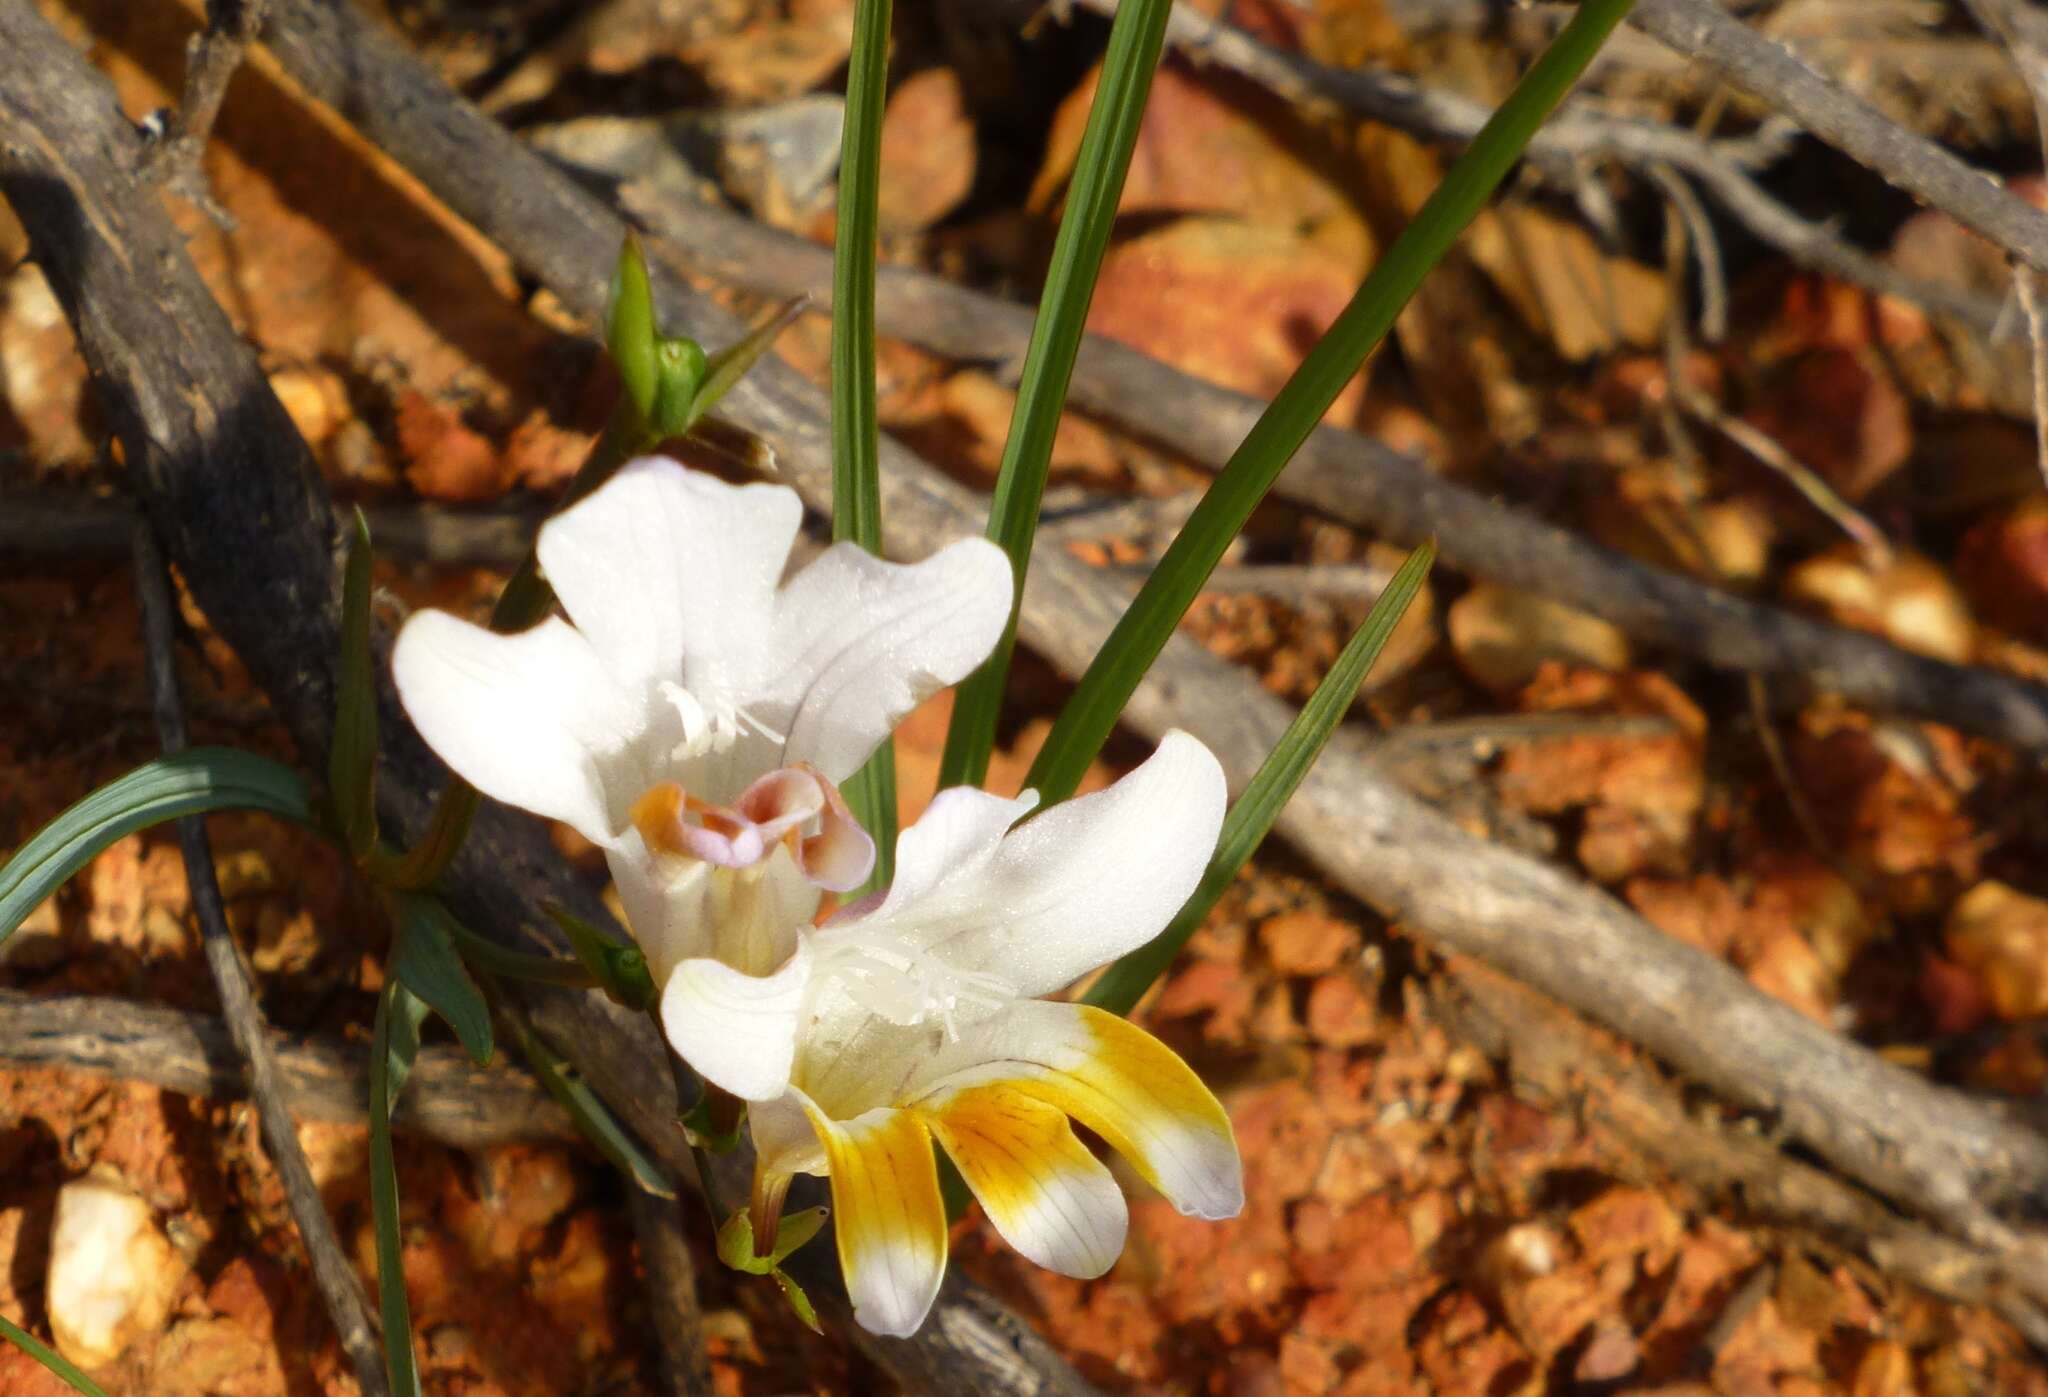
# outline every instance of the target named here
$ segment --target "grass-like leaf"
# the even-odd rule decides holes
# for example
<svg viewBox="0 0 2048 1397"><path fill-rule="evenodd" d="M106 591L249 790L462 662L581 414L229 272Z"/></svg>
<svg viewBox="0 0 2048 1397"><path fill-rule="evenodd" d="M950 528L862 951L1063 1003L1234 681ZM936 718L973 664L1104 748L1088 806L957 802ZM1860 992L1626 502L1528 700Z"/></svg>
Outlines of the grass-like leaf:
<svg viewBox="0 0 2048 1397"><path fill-rule="evenodd" d="M76 1366L5 1316L0 1314L0 1337L19 1348L59 1379L87 1397L107 1397L106 1393Z"/></svg>
<svg viewBox="0 0 2048 1397"><path fill-rule="evenodd" d="M344 575L341 645L334 730L329 753L329 797L340 833L351 854L360 859L376 845L375 765L379 747L379 726L375 686L375 662L371 646L372 610L372 549L367 521L358 507L350 533Z"/></svg>
<svg viewBox="0 0 2048 1397"><path fill-rule="evenodd" d="M412 1068L419 1048L419 1028L429 1010L427 1004L409 991L396 975L389 978L379 999L373 1027L369 1123L369 1178L378 1278L379 1303L388 1378L394 1397L421 1397L402 1263L403 1249L391 1125L391 1111Z"/></svg>
<svg viewBox="0 0 2048 1397"><path fill-rule="evenodd" d="M1086 1003L1127 1015L1166 968L1255 851L1349 709L1367 674L1425 579L1437 553L1433 542L1416 549L1391 579L1339 657L1226 816L1216 849L1199 885L1171 924L1153 940L1123 957L1100 976L1083 997Z"/></svg>
<svg viewBox="0 0 2048 1397"><path fill-rule="evenodd" d="M879 163L892 9L891 0L857 0L848 78L836 228L831 353L834 537L880 553L879 431L876 402L875 285L878 250ZM857 820L874 836L876 855L872 886L887 885L893 870L896 818L893 742L886 738L863 768L845 785L844 793Z"/></svg>
<svg viewBox="0 0 2048 1397"><path fill-rule="evenodd" d="M1017 620L1054 441L1101 263L1105 254L1172 7L1172 0L1125 0L1117 9L1106 55L1078 154L1038 311L1023 364L1019 390L992 499L988 535L1009 556L1016 588L1008 624L990 659L959 688L940 767L939 786L979 785L986 775L1015 639Z"/></svg>
<svg viewBox="0 0 2048 1397"><path fill-rule="evenodd" d="M0 940L12 933L38 904L106 847L135 830L184 816L233 809L265 811L313 827L319 823L305 781L295 771L265 757L233 749L204 747L162 757L129 772L88 795L41 828L0 869Z"/></svg>
<svg viewBox="0 0 2048 1397"><path fill-rule="evenodd" d="M464 964L456 943L459 923L435 897L402 894L397 898L394 946L389 973L448 1022L475 1062L486 1065L494 1054L490 1008Z"/></svg>
<svg viewBox="0 0 2048 1397"><path fill-rule="evenodd" d="M504 1018L516 1051L601 1155L643 1190L661 1198L674 1199L676 1191L665 1172L643 1150L578 1073L536 1034L531 1032L515 1013Z"/></svg>
<svg viewBox="0 0 2048 1397"><path fill-rule="evenodd" d="M1140 682L1227 548L1294 452L1383 337L1431 268L1444 256L1503 179L1527 144L1631 7L1633 0L1582 0L1572 18L1456 161L1418 214L1389 247L1330 330L1318 341L1228 461L1084 674L1025 780L1049 805L1070 796Z"/></svg>

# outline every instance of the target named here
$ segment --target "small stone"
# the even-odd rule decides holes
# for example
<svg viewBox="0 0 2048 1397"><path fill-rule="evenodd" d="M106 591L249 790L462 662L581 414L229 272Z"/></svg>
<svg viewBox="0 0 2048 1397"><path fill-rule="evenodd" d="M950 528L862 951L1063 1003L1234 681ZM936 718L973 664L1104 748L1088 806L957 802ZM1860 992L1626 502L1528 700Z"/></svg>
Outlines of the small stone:
<svg viewBox="0 0 2048 1397"><path fill-rule="evenodd" d="M57 1198L46 1286L46 1304L57 1349L88 1370L103 1367L121 1356L136 1339L162 1329L184 1268L159 1229L149 1204L129 1189L111 1169L100 1169L63 1187Z"/></svg>
<svg viewBox="0 0 2048 1397"><path fill-rule="evenodd" d="M1294 912L1268 919L1259 926L1259 937L1276 971L1284 975L1315 976L1334 970L1357 948L1359 938L1356 929L1332 917L1312 912Z"/></svg>
<svg viewBox="0 0 2048 1397"><path fill-rule="evenodd" d="M1623 1379L1636 1369L1641 1360L1640 1349L1633 1331L1622 1320L1610 1316L1596 1321L1589 1339L1579 1357L1575 1372L1576 1379L1582 1383L1608 1383Z"/></svg>
<svg viewBox="0 0 2048 1397"><path fill-rule="evenodd" d="M1952 906L1943 935L1951 959L1980 977L1999 1016L2011 1021L2048 1014L2048 902L2028 895L1994 879L1977 884Z"/></svg>
<svg viewBox="0 0 2048 1397"><path fill-rule="evenodd" d="M1306 1013L1310 1037L1330 1047L1345 1048L1361 1046L1376 1037L1375 1008L1363 989L1352 977L1342 974L1330 974L1318 979L1310 993Z"/></svg>
<svg viewBox="0 0 2048 1397"><path fill-rule="evenodd" d="M1854 545L1842 544L1800 564L1787 576L1784 587L1787 599L1821 613L1839 624L1883 635L1901 648L1956 663L1968 662L1975 646L1975 625L1961 591L1944 569L1925 557L1905 551L1896 551L1886 566L1876 567Z"/></svg>
<svg viewBox="0 0 2048 1397"><path fill-rule="evenodd" d="M1530 592L1480 581L1449 607L1447 626L1453 652L1460 665L1480 684L1498 691L1513 691L1528 683L1546 662L1559 661L1612 671L1627 669L1631 654L1626 636L1610 623Z"/></svg>

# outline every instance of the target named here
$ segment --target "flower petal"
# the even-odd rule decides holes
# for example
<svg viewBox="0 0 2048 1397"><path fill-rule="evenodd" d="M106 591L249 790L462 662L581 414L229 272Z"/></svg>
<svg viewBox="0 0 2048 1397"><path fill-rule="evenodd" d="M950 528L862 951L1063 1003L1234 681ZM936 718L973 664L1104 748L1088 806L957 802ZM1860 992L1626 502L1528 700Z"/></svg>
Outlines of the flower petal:
<svg viewBox="0 0 2048 1397"><path fill-rule="evenodd" d="M1002 1082L1079 1120L1107 1141L1183 1213L1210 1219L1235 1216L1243 1206L1242 1168L1228 1117L1211 1092L1175 1053L1145 1031L1116 1016L1088 1005L1026 1000L963 1033L961 1041L942 1050L921 1073L902 1103L921 1109L939 1109L953 1092Z"/></svg>
<svg viewBox="0 0 2048 1397"><path fill-rule="evenodd" d="M499 636L441 611L420 611L407 620L393 649L393 676L403 707L425 741L459 776L493 799L569 824L595 843L613 842L601 777L600 758L627 745L637 726L628 701L607 676L587 640L558 619L550 619L523 633Z"/></svg>
<svg viewBox="0 0 2048 1397"><path fill-rule="evenodd" d="M835 545L790 581L777 600L769 659L757 682L763 712L789 714L787 760L810 762L836 783L850 778L911 709L940 689L965 677L990 653L1006 624L1012 590L1009 562L995 545L979 538L961 540L915 565L891 564L850 543Z"/></svg>
<svg viewBox="0 0 2048 1397"><path fill-rule="evenodd" d="M646 956L655 983L663 986L679 962L708 956L750 976L767 976L789 960L822 900L818 888L806 878L785 847L779 846L751 870L735 870L650 851L637 830L630 830L606 858L634 939Z"/></svg>
<svg viewBox="0 0 2048 1397"><path fill-rule="evenodd" d="M1106 1273L1122 1250L1129 1220L1124 1199L1109 1171L1075 1136L1063 1111L1015 1088L997 1085L964 1090L937 1104L921 1108L936 1139L956 1165L1000 1234L1019 1252L1037 1264L1069 1276L1089 1279Z"/></svg>
<svg viewBox="0 0 2048 1397"><path fill-rule="evenodd" d="M664 1029L674 1049L701 1077L747 1101L780 1097L788 1088L811 965L809 946L799 938L794 955L770 976L752 976L712 958L687 958L674 968L662 990L660 1014Z"/></svg>
<svg viewBox="0 0 2048 1397"><path fill-rule="evenodd" d="M837 1244L843 1273L858 1323L873 1333L903 1337L914 1334L928 1312L942 1281L947 1247L947 1220L938 1184L931 1136L918 1114L884 1108L841 1123L813 1111L811 1120L828 1157Z"/></svg>
<svg viewBox="0 0 2048 1397"><path fill-rule="evenodd" d="M882 935L937 956L955 971L994 974L1024 998L1049 993L1142 944L1163 929L1193 891L1214 851L1227 795L1221 766L1202 743L1182 731L1169 732L1146 762L1107 789L1063 803L1004 836L991 854L978 853L1006 803L964 792L952 803L934 802L932 814L942 820L941 832L926 844L922 820L902 838L903 879L916 873L922 892L895 893L864 923L835 923L830 932ZM952 872L930 875L948 857L957 860Z"/></svg>
<svg viewBox="0 0 2048 1397"><path fill-rule="evenodd" d="M632 461L602 487L543 526L537 546L539 562L570 618L586 636L619 686L642 693L664 680L681 684L702 698L730 696L731 678L757 671L775 613L775 592L801 521L801 501L786 487L762 484L734 486L656 456Z"/></svg>

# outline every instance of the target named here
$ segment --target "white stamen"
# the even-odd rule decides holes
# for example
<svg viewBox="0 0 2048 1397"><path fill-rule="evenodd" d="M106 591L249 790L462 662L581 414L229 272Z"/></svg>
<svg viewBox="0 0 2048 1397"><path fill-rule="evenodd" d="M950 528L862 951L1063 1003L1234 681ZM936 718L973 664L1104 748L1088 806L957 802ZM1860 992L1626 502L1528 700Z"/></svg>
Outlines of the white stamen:
<svg viewBox="0 0 2048 1397"><path fill-rule="evenodd" d="M721 698L708 705L696 695L672 681L663 681L659 686L661 695L674 706L682 722L683 740L671 751L671 761L684 761L704 754L727 752L739 739L746 727L773 742L782 743L787 740L742 707Z"/></svg>
<svg viewBox="0 0 2048 1397"><path fill-rule="evenodd" d="M948 1041L959 1041L958 1016L965 1011L978 1018L1016 998L1016 989L994 974L959 969L926 952L916 952L891 936L871 936L831 949L826 962L849 997L866 1010L899 1026L912 1027L936 1019L943 1025Z"/></svg>

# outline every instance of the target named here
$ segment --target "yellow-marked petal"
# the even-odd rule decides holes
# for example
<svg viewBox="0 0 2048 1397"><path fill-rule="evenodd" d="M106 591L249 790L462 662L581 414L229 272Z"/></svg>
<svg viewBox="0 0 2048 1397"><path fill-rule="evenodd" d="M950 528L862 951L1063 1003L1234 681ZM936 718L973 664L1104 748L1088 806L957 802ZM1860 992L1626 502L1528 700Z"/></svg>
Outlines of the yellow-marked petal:
<svg viewBox="0 0 2048 1397"><path fill-rule="evenodd" d="M1235 1216L1243 1207L1242 1167L1226 1113L1192 1070L1158 1039L1116 1016L1090 1006L1044 1001L1016 1003L963 1037L954 1054L955 1068L940 1068L912 1104L941 1100L948 1091L1006 1083L1086 1124L1126 1158L1183 1213L1210 1219Z"/></svg>
<svg viewBox="0 0 2048 1397"><path fill-rule="evenodd" d="M902 1337L915 1333L932 1304L942 1280L947 1246L947 1226L930 1134L917 1112L880 1108L847 1122L835 1122L814 1111L811 1118L828 1158L839 1257L858 1323L872 1332Z"/></svg>
<svg viewBox="0 0 2048 1397"><path fill-rule="evenodd" d="M1129 1216L1122 1195L1109 1172L1075 1136L1063 1111L1008 1085L994 1085L966 1090L924 1108L932 1130L1006 1242L1033 1262L1072 1277L1093 1278L1108 1270L1122 1250Z"/></svg>

